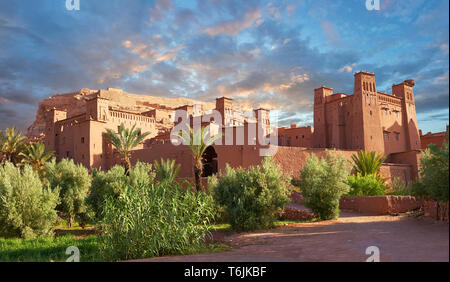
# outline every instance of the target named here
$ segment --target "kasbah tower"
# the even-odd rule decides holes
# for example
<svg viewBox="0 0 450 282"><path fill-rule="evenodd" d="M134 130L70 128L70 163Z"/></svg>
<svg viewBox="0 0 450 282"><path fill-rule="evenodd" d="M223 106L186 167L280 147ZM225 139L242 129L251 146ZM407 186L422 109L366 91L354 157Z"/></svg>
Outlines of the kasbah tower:
<svg viewBox="0 0 450 282"><path fill-rule="evenodd" d="M413 90L414 80L407 80L392 87L392 95L386 93L378 92L376 87L375 74L361 71L355 74L354 85L354 94L350 96L342 93L333 94L333 89L325 87L315 89L314 98L314 126L313 147L322 148L352 149L379 152L388 157L392 154L417 150L421 148L420 139L416 116Z"/></svg>

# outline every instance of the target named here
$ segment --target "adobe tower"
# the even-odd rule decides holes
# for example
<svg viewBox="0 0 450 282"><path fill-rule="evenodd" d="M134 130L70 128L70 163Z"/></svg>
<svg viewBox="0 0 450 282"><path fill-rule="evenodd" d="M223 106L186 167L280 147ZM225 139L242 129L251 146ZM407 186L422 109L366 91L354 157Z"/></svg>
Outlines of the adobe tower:
<svg viewBox="0 0 450 282"><path fill-rule="evenodd" d="M374 73L360 72L355 74L354 87L354 109L356 117L361 116L357 121L361 124L356 128L360 131L355 134L357 147L366 151L376 151L384 154L384 150L383 133L381 129L380 117L376 87L375 78Z"/></svg>
<svg viewBox="0 0 450 282"><path fill-rule="evenodd" d="M333 94L333 89L324 86L314 90L314 126L313 147L373 151L379 152L386 156L396 153L420 150L421 146L416 116L413 91L414 80L407 80L392 87L392 94L378 92L375 79L375 74L361 71L354 75L354 92L352 96L341 93Z"/></svg>

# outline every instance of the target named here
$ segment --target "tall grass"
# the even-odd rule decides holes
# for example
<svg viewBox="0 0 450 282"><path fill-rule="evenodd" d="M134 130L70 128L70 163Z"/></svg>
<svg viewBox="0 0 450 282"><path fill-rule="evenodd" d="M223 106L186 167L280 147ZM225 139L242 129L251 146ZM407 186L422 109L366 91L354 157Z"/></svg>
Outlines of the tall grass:
<svg viewBox="0 0 450 282"><path fill-rule="evenodd" d="M174 183L162 182L158 186L152 185L148 186L140 184L133 186L128 186L118 199L108 198L105 203L102 226L103 233L99 238L102 257L106 260L112 261L152 257L173 254L185 254L201 246L210 227L209 223L212 219L214 207L211 197L202 192L195 193L182 191L178 184Z"/></svg>

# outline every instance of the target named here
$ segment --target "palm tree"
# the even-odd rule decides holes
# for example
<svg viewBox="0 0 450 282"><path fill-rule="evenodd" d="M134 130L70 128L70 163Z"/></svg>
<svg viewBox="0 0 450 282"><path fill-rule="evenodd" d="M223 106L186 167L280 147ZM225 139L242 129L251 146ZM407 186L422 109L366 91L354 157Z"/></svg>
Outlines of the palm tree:
<svg viewBox="0 0 450 282"><path fill-rule="evenodd" d="M12 128L7 128L4 132L0 132L0 160L5 161L11 162L17 164L19 160L19 154L23 149L27 138L21 135L21 132L14 127Z"/></svg>
<svg viewBox="0 0 450 282"><path fill-rule="evenodd" d="M163 160L162 157L160 162L159 162L155 160L154 163L154 167L156 174L157 179L161 182L163 181L172 182L175 180L181 167L181 165L180 164L176 164L175 160L171 159Z"/></svg>
<svg viewBox="0 0 450 282"><path fill-rule="evenodd" d="M136 128L136 124L130 129L126 129L123 123L119 126L118 134L110 129L107 129L106 132L109 138L110 143L114 146L121 156L122 162L125 168L125 172L128 174L129 170L131 167L130 157L131 151L134 148L146 138L149 134L149 132L143 133L141 135L141 128Z"/></svg>
<svg viewBox="0 0 450 282"><path fill-rule="evenodd" d="M210 126L208 125L207 127L203 127L194 132L193 128L189 128L189 133L182 131L179 135L183 140L185 145L188 145L192 153L195 182L196 189L198 192L201 188L200 178L202 174L203 170L203 155L208 147L214 143L217 139L221 138L222 134L218 134L214 136L210 137Z"/></svg>
<svg viewBox="0 0 450 282"><path fill-rule="evenodd" d="M22 157L22 164L29 164L33 169L37 173L41 172L45 166L46 162L50 160L53 156L53 152L47 151L44 144L40 143L30 143L25 145L24 151L18 154Z"/></svg>
<svg viewBox="0 0 450 282"><path fill-rule="evenodd" d="M380 177L379 172L382 165L386 158L381 155L383 154L378 154L374 151L370 152L366 152L362 150L357 155L353 154L352 156L353 164L353 169L356 173L360 173L363 176L374 174Z"/></svg>

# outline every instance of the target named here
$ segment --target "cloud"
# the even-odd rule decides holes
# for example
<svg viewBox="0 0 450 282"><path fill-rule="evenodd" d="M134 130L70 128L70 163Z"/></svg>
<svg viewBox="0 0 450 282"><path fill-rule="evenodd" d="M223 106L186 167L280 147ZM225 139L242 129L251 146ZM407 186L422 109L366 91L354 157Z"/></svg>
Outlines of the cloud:
<svg viewBox="0 0 450 282"><path fill-rule="evenodd" d="M224 21L215 26L204 29L204 32L211 36L215 36L221 34L236 36L240 31L249 27L255 24L258 25L262 24L261 11L258 9L257 9L246 12L242 18Z"/></svg>
<svg viewBox="0 0 450 282"><path fill-rule="evenodd" d="M347 65L343 67L338 70L338 71L342 73L343 72L348 72L348 73L352 72L353 68L350 66Z"/></svg>
<svg viewBox="0 0 450 282"><path fill-rule="evenodd" d="M445 43L443 44L442 45L441 43L440 48L443 53L448 55L449 53L449 45Z"/></svg>
<svg viewBox="0 0 450 282"><path fill-rule="evenodd" d="M280 124L298 123L305 126L312 123L313 98L314 88L323 85L334 88L336 92L353 93L353 73L356 67L375 73L378 89L389 90L392 84L411 78L416 79L415 95L418 118L438 110L448 110L448 1L419 1L411 6L395 1L386 2L385 11L368 13L363 6L348 5L347 0L322 0L297 2L258 0L218 0L185 2L135 0L126 2L118 0L86 1L79 12L74 13L52 4L54 0L27 1L14 1L0 4L0 42L8 42L0 45L0 128L15 124L25 129L33 120L39 101L56 93L73 92L85 87L92 89L119 87L128 92L168 97L186 97L213 102L216 97L223 95L232 96L237 104L249 109L265 105L280 113Z"/></svg>
<svg viewBox="0 0 450 282"><path fill-rule="evenodd" d="M152 22L161 21L164 17L165 12L166 12L172 9L173 8L173 4L171 0L157 0L156 5L152 8L150 10L150 22Z"/></svg>
<svg viewBox="0 0 450 282"><path fill-rule="evenodd" d="M294 5L289 5L287 6L286 7L286 11L287 11L289 15L291 15L295 12L296 6Z"/></svg>
<svg viewBox="0 0 450 282"><path fill-rule="evenodd" d="M339 42L340 41L339 36L337 32L331 22L327 21L328 20L323 20L321 24L321 26L325 34L328 39L333 45L337 45Z"/></svg>
<svg viewBox="0 0 450 282"><path fill-rule="evenodd" d="M446 73L440 76L436 77L436 78L433 82L434 85L448 85L449 81L449 72L447 71Z"/></svg>

